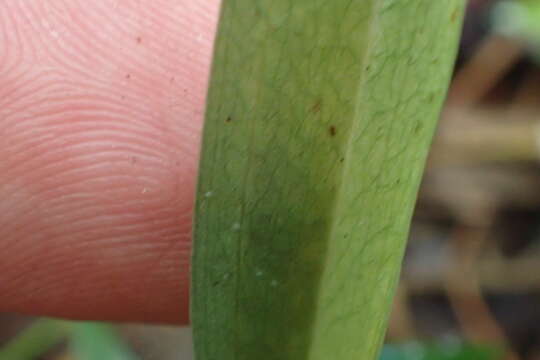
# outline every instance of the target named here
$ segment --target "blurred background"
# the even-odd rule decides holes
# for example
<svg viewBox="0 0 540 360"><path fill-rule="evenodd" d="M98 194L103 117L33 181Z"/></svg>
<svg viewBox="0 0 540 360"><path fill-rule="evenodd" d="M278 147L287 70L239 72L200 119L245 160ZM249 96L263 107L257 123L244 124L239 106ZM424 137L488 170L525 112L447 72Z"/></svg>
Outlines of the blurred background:
<svg viewBox="0 0 540 360"><path fill-rule="evenodd" d="M412 228L401 279L381 360L540 360L540 0L469 0L468 9L455 73L422 186ZM53 319L39 319L0 313L0 360L192 360L190 332L188 328L67 322Z"/></svg>

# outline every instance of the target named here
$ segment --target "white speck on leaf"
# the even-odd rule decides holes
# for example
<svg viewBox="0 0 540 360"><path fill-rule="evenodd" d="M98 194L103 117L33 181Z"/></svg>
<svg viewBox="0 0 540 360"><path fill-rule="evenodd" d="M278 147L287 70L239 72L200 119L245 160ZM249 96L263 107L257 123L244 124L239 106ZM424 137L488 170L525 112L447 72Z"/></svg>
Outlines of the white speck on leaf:
<svg viewBox="0 0 540 360"><path fill-rule="evenodd" d="M276 287L278 285L278 281L276 280L272 280L271 282L271 286L274 287Z"/></svg>
<svg viewBox="0 0 540 360"><path fill-rule="evenodd" d="M149 191L148 190L147 188L143 188L143 191L142 189L141 194L145 194Z"/></svg>
<svg viewBox="0 0 540 360"><path fill-rule="evenodd" d="M259 270L257 270L255 274L256 277L261 277L263 275L263 271Z"/></svg>
<svg viewBox="0 0 540 360"><path fill-rule="evenodd" d="M232 227L232 230L237 231L240 229L240 223L236 222L235 222Z"/></svg>
<svg viewBox="0 0 540 360"><path fill-rule="evenodd" d="M209 198L213 196L213 191L209 191L207 192L203 195L207 198Z"/></svg>

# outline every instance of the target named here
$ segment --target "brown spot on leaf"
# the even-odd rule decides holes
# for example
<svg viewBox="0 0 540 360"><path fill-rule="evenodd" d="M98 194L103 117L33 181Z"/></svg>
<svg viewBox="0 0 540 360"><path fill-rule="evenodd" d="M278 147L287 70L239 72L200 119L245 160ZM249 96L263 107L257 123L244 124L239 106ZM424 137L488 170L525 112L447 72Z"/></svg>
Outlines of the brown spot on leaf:
<svg viewBox="0 0 540 360"><path fill-rule="evenodd" d="M126 74L125 78L128 79L132 78L131 77L131 75L130 74Z"/></svg>
<svg viewBox="0 0 540 360"><path fill-rule="evenodd" d="M316 114L320 112L322 108L322 100L320 99L318 99L311 108L311 112Z"/></svg>
<svg viewBox="0 0 540 360"><path fill-rule="evenodd" d="M333 125L329 127L329 132L330 136L334 137L336 135L337 131L335 126Z"/></svg>
<svg viewBox="0 0 540 360"><path fill-rule="evenodd" d="M228 116L225 121L228 123L230 123L232 120L231 116Z"/></svg>
<svg viewBox="0 0 540 360"><path fill-rule="evenodd" d="M451 18L451 22L454 23L458 20L459 16L459 9L456 8L452 13Z"/></svg>
<svg viewBox="0 0 540 360"><path fill-rule="evenodd" d="M140 36L136 38L136 42L139 44L143 43L142 42L142 36L141 38Z"/></svg>

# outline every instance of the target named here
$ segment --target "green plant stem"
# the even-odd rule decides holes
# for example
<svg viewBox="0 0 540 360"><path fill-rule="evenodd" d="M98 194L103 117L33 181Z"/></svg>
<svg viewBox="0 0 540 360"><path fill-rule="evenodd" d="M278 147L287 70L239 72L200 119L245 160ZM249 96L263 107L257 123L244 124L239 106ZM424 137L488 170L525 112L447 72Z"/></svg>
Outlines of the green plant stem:
<svg viewBox="0 0 540 360"><path fill-rule="evenodd" d="M207 107L196 211L193 260L192 315L197 360L324 360L375 359L378 355L399 270L410 219L427 152L446 91L455 55L464 4L463 0L223 0Z"/></svg>
<svg viewBox="0 0 540 360"><path fill-rule="evenodd" d="M50 319L42 319L36 321L27 329L0 349L0 360L33 360L38 358L54 346L59 344L67 338L71 330L70 323L62 321Z"/></svg>

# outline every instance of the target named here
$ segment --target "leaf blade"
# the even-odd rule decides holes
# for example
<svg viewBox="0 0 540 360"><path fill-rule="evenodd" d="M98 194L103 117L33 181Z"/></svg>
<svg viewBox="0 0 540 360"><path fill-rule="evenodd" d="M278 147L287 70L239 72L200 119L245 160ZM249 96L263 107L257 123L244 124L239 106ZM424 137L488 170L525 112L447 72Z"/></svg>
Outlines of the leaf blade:
<svg viewBox="0 0 540 360"><path fill-rule="evenodd" d="M268 0L260 1L226 0L223 5L207 107L196 212L193 262L192 311L197 359L346 359L353 355L365 359L377 356L388 307L401 258L410 215L427 148L446 88L455 49L459 22L453 18L463 10L463 1L393 0L376 1ZM415 67L414 76L420 76L427 58L411 59L418 47L428 46L427 55L433 57L437 36L428 33L444 19L448 24L441 31L447 44L435 48L444 52L438 62L429 57L430 73L440 76L423 87L410 75L397 77L427 93L426 121L420 123L411 111L424 105L410 89L404 92L392 78ZM408 19L404 46L395 25L401 11L434 15L425 27L413 17ZM366 285L378 290L373 299L355 298L355 287ZM349 321L339 321L363 302L369 305ZM371 227L368 235L352 231L363 222ZM368 272L369 276L348 281L351 266L355 273ZM363 322L371 330L356 335ZM395 117L405 124L396 127L391 118ZM373 236L385 239L373 244ZM387 209L382 203L397 202ZM347 297L335 297L344 290ZM414 104L399 107L408 101ZM384 271L380 281L378 271Z"/></svg>

